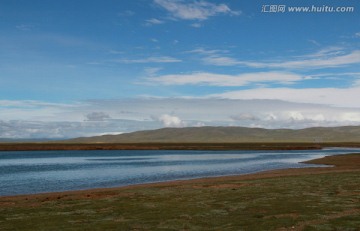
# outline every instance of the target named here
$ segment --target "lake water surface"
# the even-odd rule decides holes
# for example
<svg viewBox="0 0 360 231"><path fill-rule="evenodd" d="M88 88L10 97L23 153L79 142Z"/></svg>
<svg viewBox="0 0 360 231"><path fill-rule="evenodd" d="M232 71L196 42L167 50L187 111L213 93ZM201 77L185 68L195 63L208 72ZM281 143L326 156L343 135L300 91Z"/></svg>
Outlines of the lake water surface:
<svg viewBox="0 0 360 231"><path fill-rule="evenodd" d="M156 151L140 150L142 151L130 150L74 151L34 151L10 152L4 151L0 152L0 195L11 195L73 190L107 187L112 187L145 183L184 179L241 174L245 174L274 169L307 167L312 165L300 164L299 162L329 155L343 154L360 151L359 149L333 148L320 150L284 151L171 151L164 150Z"/></svg>

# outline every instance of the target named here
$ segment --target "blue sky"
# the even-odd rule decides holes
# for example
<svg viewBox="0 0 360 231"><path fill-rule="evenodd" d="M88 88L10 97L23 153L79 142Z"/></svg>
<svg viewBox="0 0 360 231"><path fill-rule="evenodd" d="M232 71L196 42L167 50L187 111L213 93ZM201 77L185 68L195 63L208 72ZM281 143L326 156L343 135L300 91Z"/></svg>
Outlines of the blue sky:
<svg viewBox="0 0 360 231"><path fill-rule="evenodd" d="M360 125L360 3L356 0L341 1L335 0L292 1L180 0L123 0L87 1L1 0L0 5L0 137L19 138L50 137L59 138L123 132L164 127L202 126L206 125L299 128L316 126ZM288 12L293 7L351 7L350 12ZM261 12L271 6L285 6L285 12Z"/></svg>

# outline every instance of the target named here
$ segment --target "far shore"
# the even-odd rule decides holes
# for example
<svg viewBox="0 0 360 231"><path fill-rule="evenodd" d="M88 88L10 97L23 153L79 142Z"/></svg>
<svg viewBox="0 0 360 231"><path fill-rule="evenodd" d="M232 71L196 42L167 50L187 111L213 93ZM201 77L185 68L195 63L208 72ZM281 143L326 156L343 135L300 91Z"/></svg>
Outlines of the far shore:
<svg viewBox="0 0 360 231"><path fill-rule="evenodd" d="M309 143L296 142L272 143L265 142L263 143L256 142L252 143L70 143L48 142L40 142L36 143L0 143L0 151L39 151L62 150L303 150L320 149L330 147L345 147L358 148L360 147L360 143L347 142Z"/></svg>

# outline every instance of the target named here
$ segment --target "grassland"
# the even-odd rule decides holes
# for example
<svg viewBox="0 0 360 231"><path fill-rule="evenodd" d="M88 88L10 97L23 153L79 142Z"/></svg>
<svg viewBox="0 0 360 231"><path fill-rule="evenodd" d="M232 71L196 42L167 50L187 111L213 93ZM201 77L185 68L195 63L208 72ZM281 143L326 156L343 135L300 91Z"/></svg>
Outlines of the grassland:
<svg viewBox="0 0 360 231"><path fill-rule="evenodd" d="M350 155L334 156L312 161L311 163L321 164L336 165L336 167L280 170L248 175L202 179L143 185L119 188L20 196L12 197L0 197L0 230L349 230L360 230L360 153Z"/></svg>

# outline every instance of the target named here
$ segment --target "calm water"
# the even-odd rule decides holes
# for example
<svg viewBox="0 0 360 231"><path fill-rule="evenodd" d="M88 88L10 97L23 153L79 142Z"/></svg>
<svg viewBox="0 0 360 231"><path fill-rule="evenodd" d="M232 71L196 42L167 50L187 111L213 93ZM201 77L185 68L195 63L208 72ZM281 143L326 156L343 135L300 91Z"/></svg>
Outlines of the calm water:
<svg viewBox="0 0 360 231"><path fill-rule="evenodd" d="M359 151L359 149L341 149L333 149L296 151L132 151L57 151L0 152L0 195L11 195L96 188L103 187L111 187L144 183L204 177L251 173L266 170L309 166L298 162L321 157L328 155L342 154Z"/></svg>

